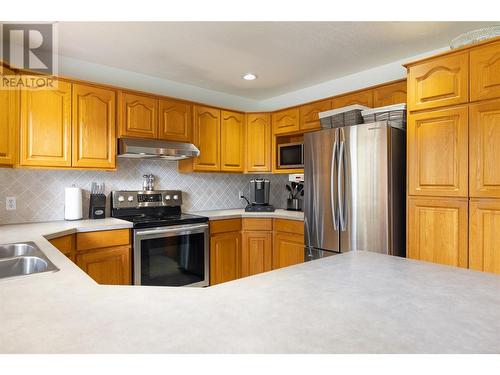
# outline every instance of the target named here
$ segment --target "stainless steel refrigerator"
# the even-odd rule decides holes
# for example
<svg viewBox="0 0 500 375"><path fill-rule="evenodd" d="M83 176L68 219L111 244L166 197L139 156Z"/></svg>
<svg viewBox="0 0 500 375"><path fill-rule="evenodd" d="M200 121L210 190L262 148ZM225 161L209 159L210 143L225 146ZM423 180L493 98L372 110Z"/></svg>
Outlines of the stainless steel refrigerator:
<svg viewBox="0 0 500 375"><path fill-rule="evenodd" d="M304 166L305 194L304 198L305 228L305 259L309 260L344 252L356 250L364 250L400 256L405 256L405 227L406 206L405 202L406 150L406 131L390 121L379 122L317 131L304 134Z"/></svg>

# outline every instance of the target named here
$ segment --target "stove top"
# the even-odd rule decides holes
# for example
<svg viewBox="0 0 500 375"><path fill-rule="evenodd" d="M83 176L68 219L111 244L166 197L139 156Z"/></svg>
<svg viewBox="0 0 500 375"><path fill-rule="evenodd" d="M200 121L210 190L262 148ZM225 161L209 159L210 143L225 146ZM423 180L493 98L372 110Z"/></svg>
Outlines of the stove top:
<svg viewBox="0 0 500 375"><path fill-rule="evenodd" d="M200 223L207 223L209 218L201 216L189 214L185 214L181 212L182 196L182 192L177 190L159 190L155 191L113 191L111 194L111 216L132 222L134 228L149 228Z"/></svg>

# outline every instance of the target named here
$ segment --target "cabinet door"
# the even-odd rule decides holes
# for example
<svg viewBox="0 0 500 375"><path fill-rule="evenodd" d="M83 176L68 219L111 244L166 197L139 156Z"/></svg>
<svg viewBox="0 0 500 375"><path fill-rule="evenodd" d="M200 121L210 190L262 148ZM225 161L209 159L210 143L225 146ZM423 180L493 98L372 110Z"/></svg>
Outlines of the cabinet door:
<svg viewBox="0 0 500 375"><path fill-rule="evenodd" d="M85 253L76 254L76 264L93 279L99 284L122 285L131 285L131 279L130 246L119 246L92 250Z"/></svg>
<svg viewBox="0 0 500 375"><path fill-rule="evenodd" d="M142 95L124 91L119 94L119 137L127 137L150 138L154 139L157 138L158 128L158 99L152 96Z"/></svg>
<svg viewBox="0 0 500 375"><path fill-rule="evenodd" d="M409 115L408 132L408 195L452 196L468 197L468 116L467 107L458 108Z"/></svg>
<svg viewBox="0 0 500 375"><path fill-rule="evenodd" d="M299 120L299 109L297 108L290 109L279 111L272 114L273 132L275 134L279 134L295 132L299 131L300 127Z"/></svg>
<svg viewBox="0 0 500 375"><path fill-rule="evenodd" d="M57 90L21 90L20 148L20 165L31 166L42 166L65 167L71 166L71 83L59 81Z"/></svg>
<svg viewBox="0 0 500 375"><path fill-rule="evenodd" d="M408 76L408 109L412 111L466 103L468 100L468 52L438 57L409 67Z"/></svg>
<svg viewBox="0 0 500 375"><path fill-rule="evenodd" d="M271 153L272 149L271 140L271 117L269 113L249 113L246 117L246 171L251 172L271 172Z"/></svg>
<svg viewBox="0 0 500 375"><path fill-rule="evenodd" d="M366 90L333 98L332 103L332 108L339 108L352 105L357 104L369 107L373 107L373 94L372 90Z"/></svg>
<svg viewBox="0 0 500 375"><path fill-rule="evenodd" d="M469 165L469 173L470 197L487 197L500 198L500 99L496 101L473 105L469 106L469 150L470 154Z"/></svg>
<svg viewBox="0 0 500 375"><path fill-rule="evenodd" d="M482 47L472 49L470 52L470 91L471 101L472 101L496 98L500 97L500 42L489 44Z"/></svg>
<svg viewBox="0 0 500 375"><path fill-rule="evenodd" d="M241 113L226 111L221 111L221 171L232 172L244 172L245 148L245 130L244 115Z"/></svg>
<svg viewBox="0 0 500 375"><path fill-rule="evenodd" d="M432 199L409 197L408 202L408 258L449 265L463 267L468 267L467 233L468 223L468 204L467 199Z"/></svg>
<svg viewBox="0 0 500 375"><path fill-rule="evenodd" d="M13 165L16 161L16 156L17 133L19 117L18 118L19 106L19 90L6 90L0 89L0 165ZM12 75L15 73L5 68L0 68L2 71L2 75Z"/></svg>
<svg viewBox="0 0 500 375"><path fill-rule="evenodd" d="M272 268L275 269L292 265L304 262L304 236L301 234L296 234L281 232L275 232L274 236L273 251L273 261Z"/></svg>
<svg viewBox="0 0 500 375"><path fill-rule="evenodd" d="M243 244L242 251L242 277L248 276L272 270L272 232L258 231L244 231L242 235L242 240Z"/></svg>
<svg viewBox="0 0 500 375"><path fill-rule="evenodd" d="M407 83L406 81L407 80L395 83L378 87L373 92L373 104L374 108L396 104L405 103L407 102Z"/></svg>
<svg viewBox="0 0 500 375"><path fill-rule="evenodd" d="M210 251L210 285L213 285L236 279L241 277L241 232L230 232L211 236Z"/></svg>
<svg viewBox="0 0 500 375"><path fill-rule="evenodd" d="M193 142L200 151L199 157L193 159L193 166L195 171L220 171L220 110L210 107L194 106L193 141Z"/></svg>
<svg viewBox="0 0 500 375"><path fill-rule="evenodd" d="M115 114L116 110L116 98L115 91L103 88L88 85L74 84L72 106L73 110L72 123L73 152L72 165L76 167L84 167L110 169L115 168L116 164Z"/></svg>
<svg viewBox="0 0 500 375"><path fill-rule="evenodd" d="M470 202L469 242L469 268L481 271L500 273L500 200L482 200L472 199Z"/></svg>
<svg viewBox="0 0 500 375"><path fill-rule="evenodd" d="M183 142L191 142L192 138L192 105L188 103L172 100L161 99L159 102L159 139Z"/></svg>
<svg viewBox="0 0 500 375"><path fill-rule="evenodd" d="M299 108L300 116L300 130L306 131L317 130L321 128L318 113L330 110L332 107L332 100L325 100L323 101L304 105Z"/></svg>

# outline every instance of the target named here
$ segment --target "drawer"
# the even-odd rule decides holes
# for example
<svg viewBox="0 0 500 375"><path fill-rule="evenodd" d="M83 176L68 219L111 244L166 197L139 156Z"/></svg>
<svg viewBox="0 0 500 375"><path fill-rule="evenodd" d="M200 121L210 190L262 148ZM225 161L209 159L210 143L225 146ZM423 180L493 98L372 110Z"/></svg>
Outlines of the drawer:
<svg viewBox="0 0 500 375"><path fill-rule="evenodd" d="M229 232L236 231L240 231L242 226L241 219L239 218L237 219L230 219L210 221L210 233L213 234Z"/></svg>
<svg viewBox="0 0 500 375"><path fill-rule="evenodd" d="M250 231L272 231L273 227L272 219L270 218L243 218L242 221L242 226L243 230Z"/></svg>
<svg viewBox="0 0 500 375"><path fill-rule="evenodd" d="M298 234L304 234L304 225L303 221L294 220L280 219L275 219L274 224L274 228L276 232L284 232Z"/></svg>
<svg viewBox="0 0 500 375"><path fill-rule="evenodd" d="M124 245L130 245L130 233L129 229L122 229L120 230L108 230L102 231L81 233L77 233L76 242L76 247L77 251L87 250L108 247Z"/></svg>
<svg viewBox="0 0 500 375"><path fill-rule="evenodd" d="M468 52L463 52L455 54L442 56L413 65L408 68L408 110L412 111L435 108L446 106L455 105L468 102L468 93L469 57Z"/></svg>
<svg viewBox="0 0 500 375"><path fill-rule="evenodd" d="M75 244L75 239L74 235L70 234L72 235L67 235L49 240L49 242L64 254L67 255L72 254L70 253L74 250Z"/></svg>

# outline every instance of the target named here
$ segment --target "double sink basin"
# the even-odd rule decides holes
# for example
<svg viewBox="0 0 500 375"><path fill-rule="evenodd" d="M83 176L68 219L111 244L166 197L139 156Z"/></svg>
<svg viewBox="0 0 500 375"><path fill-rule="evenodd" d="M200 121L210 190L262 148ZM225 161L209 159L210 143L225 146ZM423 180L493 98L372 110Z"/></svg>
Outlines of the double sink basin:
<svg viewBox="0 0 500 375"><path fill-rule="evenodd" d="M59 270L38 247L34 242L24 242L22 243L16 243L0 245L0 279L11 278L46 272L54 272Z"/></svg>

